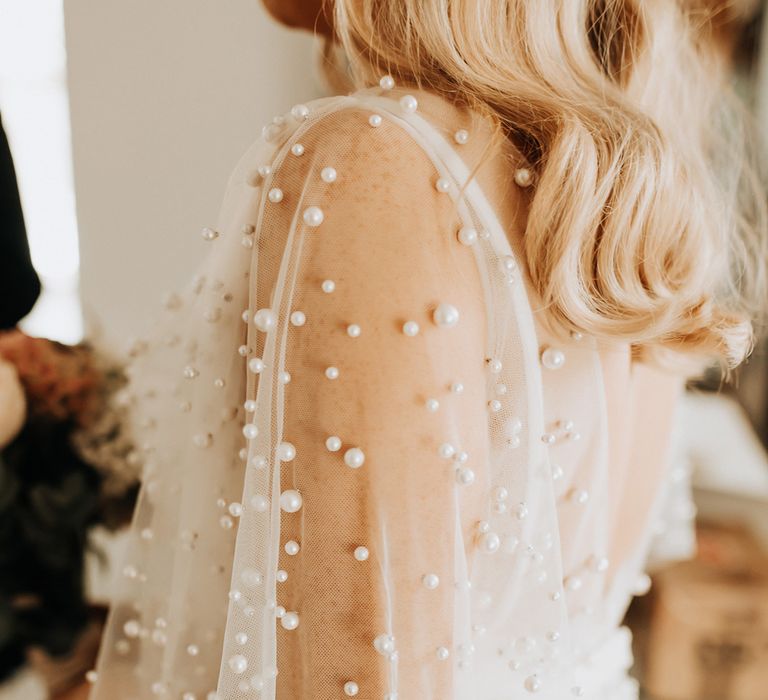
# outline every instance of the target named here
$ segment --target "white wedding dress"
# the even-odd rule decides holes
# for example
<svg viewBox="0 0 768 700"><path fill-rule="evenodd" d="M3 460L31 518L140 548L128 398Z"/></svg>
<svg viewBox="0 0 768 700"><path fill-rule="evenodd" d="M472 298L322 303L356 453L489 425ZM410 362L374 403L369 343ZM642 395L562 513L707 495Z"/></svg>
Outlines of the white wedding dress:
<svg viewBox="0 0 768 700"><path fill-rule="evenodd" d="M526 276L523 233L536 175L487 118L427 92L394 88L385 80L383 87L297 106L270 124L233 173L217 227L203 230L211 255L187 290L168 299L166 314L134 360L131 393L146 471L125 564L103 643L92 699L276 700L515 700L519 698L631 700L638 691L626 674L631 662L630 636L620 623L645 562L667 480L670 426L680 380L634 360L631 348L554 328Z"/></svg>

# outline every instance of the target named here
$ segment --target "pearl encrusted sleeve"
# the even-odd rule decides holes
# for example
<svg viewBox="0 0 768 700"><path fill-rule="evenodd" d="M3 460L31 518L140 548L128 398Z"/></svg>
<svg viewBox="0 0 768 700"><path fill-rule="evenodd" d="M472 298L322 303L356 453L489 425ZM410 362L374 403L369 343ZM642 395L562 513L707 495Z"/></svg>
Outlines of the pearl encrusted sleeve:
<svg viewBox="0 0 768 700"><path fill-rule="evenodd" d="M487 478L485 372L485 315L481 283L471 249L459 242L461 223L452 200L435 186L440 174L402 129L388 122L374 128L365 110L344 110L303 133L268 176L262 225L256 234L263 259L282 259L274 277L291 276L278 295L267 275L257 280L256 296L266 304L254 312L248 362L257 369L259 392L266 374L282 397L282 427L276 454L264 456L279 482L279 549L276 591L278 697L384 697L400 688L415 696L451 697L455 589L461 575L455 559L458 532L470 536L473 523L482 519ZM270 335L277 340L269 361L254 357L259 346L269 354Z"/></svg>

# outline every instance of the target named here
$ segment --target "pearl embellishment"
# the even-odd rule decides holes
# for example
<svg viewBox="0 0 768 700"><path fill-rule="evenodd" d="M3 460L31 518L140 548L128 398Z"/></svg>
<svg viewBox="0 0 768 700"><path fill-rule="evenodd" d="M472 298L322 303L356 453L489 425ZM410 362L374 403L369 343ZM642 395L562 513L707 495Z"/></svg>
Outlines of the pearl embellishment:
<svg viewBox="0 0 768 700"><path fill-rule="evenodd" d="M330 184L336 181L337 177L337 171L332 167L324 167L321 172L321 179L325 182Z"/></svg>
<svg viewBox="0 0 768 700"><path fill-rule="evenodd" d="M299 143L295 143L291 148L291 153L296 156L300 156L304 154L305 150L304 146Z"/></svg>
<svg viewBox="0 0 768 700"><path fill-rule="evenodd" d="M354 551L354 557L357 561L362 562L367 561L369 557L369 551L367 547L362 546L358 546Z"/></svg>
<svg viewBox="0 0 768 700"><path fill-rule="evenodd" d="M288 513L294 513L300 510L303 502L301 494L296 490L291 489L283 492L280 497L280 506L282 510Z"/></svg>
<svg viewBox="0 0 768 700"><path fill-rule="evenodd" d="M263 332L267 332L276 326L276 314L270 309L264 308L258 310L254 316L253 321L257 329Z"/></svg>
<svg viewBox="0 0 768 700"><path fill-rule="evenodd" d="M269 201L273 203L279 203L283 200L284 196L283 191L279 188L276 187L269 190L268 197Z"/></svg>
<svg viewBox="0 0 768 700"><path fill-rule="evenodd" d="M306 315L301 311L295 311L291 314L290 319L292 324L299 327L304 325L306 321Z"/></svg>
<svg viewBox="0 0 768 700"><path fill-rule="evenodd" d="M248 440L252 440L256 438L259 434L258 427L254 424L248 423L243 428L243 434Z"/></svg>
<svg viewBox="0 0 768 700"><path fill-rule="evenodd" d="M356 338L360 336L361 332L361 327L357 324L351 324L347 326L347 332L348 336L352 338Z"/></svg>
<svg viewBox="0 0 768 700"><path fill-rule="evenodd" d="M281 625L284 629L289 630L295 630L299 625L299 617L297 613L292 611L293 612L286 612L280 619Z"/></svg>
<svg viewBox="0 0 768 700"><path fill-rule="evenodd" d="M410 95L406 95L401 98L399 102L402 109L407 113L411 114L415 112L418 108L418 101L414 96Z"/></svg>
<svg viewBox="0 0 768 700"><path fill-rule="evenodd" d="M292 443L288 442L282 442L278 445L277 452L277 458L284 462L288 461L292 461L296 455L296 451L295 447Z"/></svg>
<svg viewBox="0 0 768 700"><path fill-rule="evenodd" d="M521 187L529 187L533 181L533 177L532 173L529 169L525 168L520 168L515 171L514 175L514 179L516 184Z"/></svg>
<svg viewBox="0 0 768 700"><path fill-rule="evenodd" d="M458 233L458 239L463 245L470 246L477 242L478 238L477 232L474 228L468 227L462 227Z"/></svg>
<svg viewBox="0 0 768 700"><path fill-rule="evenodd" d="M339 374L339 369L333 366L331 366L325 369L325 374L327 378L332 380L338 378Z"/></svg>
<svg viewBox="0 0 768 700"><path fill-rule="evenodd" d="M351 681L347 681L344 686L344 692L346 696L352 697L356 696L359 692L359 688L357 683Z"/></svg>
<svg viewBox="0 0 768 700"><path fill-rule="evenodd" d="M407 321L403 326L403 332L406 336L413 337L417 335L419 331L419 326L417 322L413 321Z"/></svg>
<svg viewBox="0 0 768 700"><path fill-rule="evenodd" d="M451 184L447 178L439 178L435 183L435 187L438 192L445 193L449 192Z"/></svg>
<svg viewBox="0 0 768 700"><path fill-rule="evenodd" d="M228 663L230 668L234 673L239 675L243 673L247 670L248 666L247 660L244 656L240 655L234 655L229 659Z"/></svg>
<svg viewBox="0 0 768 700"><path fill-rule="evenodd" d="M321 287L323 292L328 293L332 293L335 289L335 282L331 280L323 280Z"/></svg>
<svg viewBox="0 0 768 700"><path fill-rule="evenodd" d="M388 656L395 652L395 640L393 636L384 633L377 636L374 640L373 644L376 651L383 656Z"/></svg>
<svg viewBox="0 0 768 700"><path fill-rule="evenodd" d="M285 543L284 549L289 556L294 556L298 554L300 550L300 545L295 540L291 540Z"/></svg>
<svg viewBox="0 0 768 700"><path fill-rule="evenodd" d="M261 374L266 366L263 360L259 357L254 357L248 361L248 369L255 374ZM256 408L254 405L254 411Z"/></svg>
<svg viewBox="0 0 768 700"><path fill-rule="evenodd" d="M469 138L469 132L465 129L461 129L456 131L454 135L454 139L456 143L460 145L464 145L468 142Z"/></svg>
<svg viewBox="0 0 768 700"><path fill-rule="evenodd" d="M355 469L360 468L364 464L365 458L363 451L359 448L349 448L344 455L344 460L348 467Z"/></svg>
<svg viewBox="0 0 768 700"><path fill-rule="evenodd" d="M324 213L320 207L316 206L311 206L306 208L303 214L303 221L307 226L315 228L320 226L324 220Z"/></svg>
<svg viewBox="0 0 768 700"><path fill-rule="evenodd" d="M565 354L560 350L553 348L546 348L541 355L541 362L544 367L550 370L555 370L561 368L565 362Z"/></svg>
<svg viewBox="0 0 768 700"><path fill-rule="evenodd" d="M379 83L380 87L384 90L390 90L395 87L395 83L394 78L390 75L385 75L380 79Z"/></svg>
<svg viewBox="0 0 768 700"><path fill-rule="evenodd" d="M425 574L422 578L422 583L427 589L432 590L436 589L439 584L439 577L433 573Z"/></svg>
<svg viewBox="0 0 768 700"><path fill-rule="evenodd" d="M374 114L369 117L368 121L371 127L377 128L377 127L381 126L382 122L382 118L379 114Z"/></svg>
<svg viewBox="0 0 768 700"><path fill-rule="evenodd" d="M450 328L455 326L459 320L459 310L454 306L447 303L440 303L433 312L433 320L436 325L443 328Z"/></svg>
<svg viewBox="0 0 768 700"><path fill-rule="evenodd" d="M207 241L212 241L218 238L220 234L215 230L211 228L207 227L202 229L201 234L202 238Z"/></svg>
<svg viewBox="0 0 768 700"><path fill-rule="evenodd" d="M337 436L331 436L327 438L325 445L327 449L332 452L338 451L341 447L342 443L341 439Z"/></svg>

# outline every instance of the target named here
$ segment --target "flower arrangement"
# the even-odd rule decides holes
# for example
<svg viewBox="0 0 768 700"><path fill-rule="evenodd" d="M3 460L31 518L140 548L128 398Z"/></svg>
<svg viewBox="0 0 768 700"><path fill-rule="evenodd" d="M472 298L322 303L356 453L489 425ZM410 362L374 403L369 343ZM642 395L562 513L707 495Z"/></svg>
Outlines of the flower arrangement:
<svg viewBox="0 0 768 700"><path fill-rule="evenodd" d="M89 620L84 593L84 559L88 544L88 531L94 524L120 525L130 514L139 476L131 442L113 398L126 382L122 370L88 345L68 346L14 330L0 333L0 681L24 664L29 648L41 649L53 657L69 653Z"/></svg>

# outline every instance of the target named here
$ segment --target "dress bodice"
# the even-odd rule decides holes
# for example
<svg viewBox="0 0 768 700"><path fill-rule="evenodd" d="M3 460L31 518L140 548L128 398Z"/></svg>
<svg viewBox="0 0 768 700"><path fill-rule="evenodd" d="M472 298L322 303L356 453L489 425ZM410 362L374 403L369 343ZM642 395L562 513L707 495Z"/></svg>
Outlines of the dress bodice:
<svg viewBox="0 0 768 700"><path fill-rule="evenodd" d="M554 328L527 275L524 224L536 175L487 118L425 92L394 89L385 80L381 88L295 107L269 125L232 175L218 224L202 231L212 248L209 259L185 292L168 300L167 315L135 361L132 395L146 468L121 589L105 637L93 698L274 699L511 700L537 693L541 697L632 698L626 636L616 630L643 564L667 463L668 433L678 380L632 360L631 348Z"/></svg>

